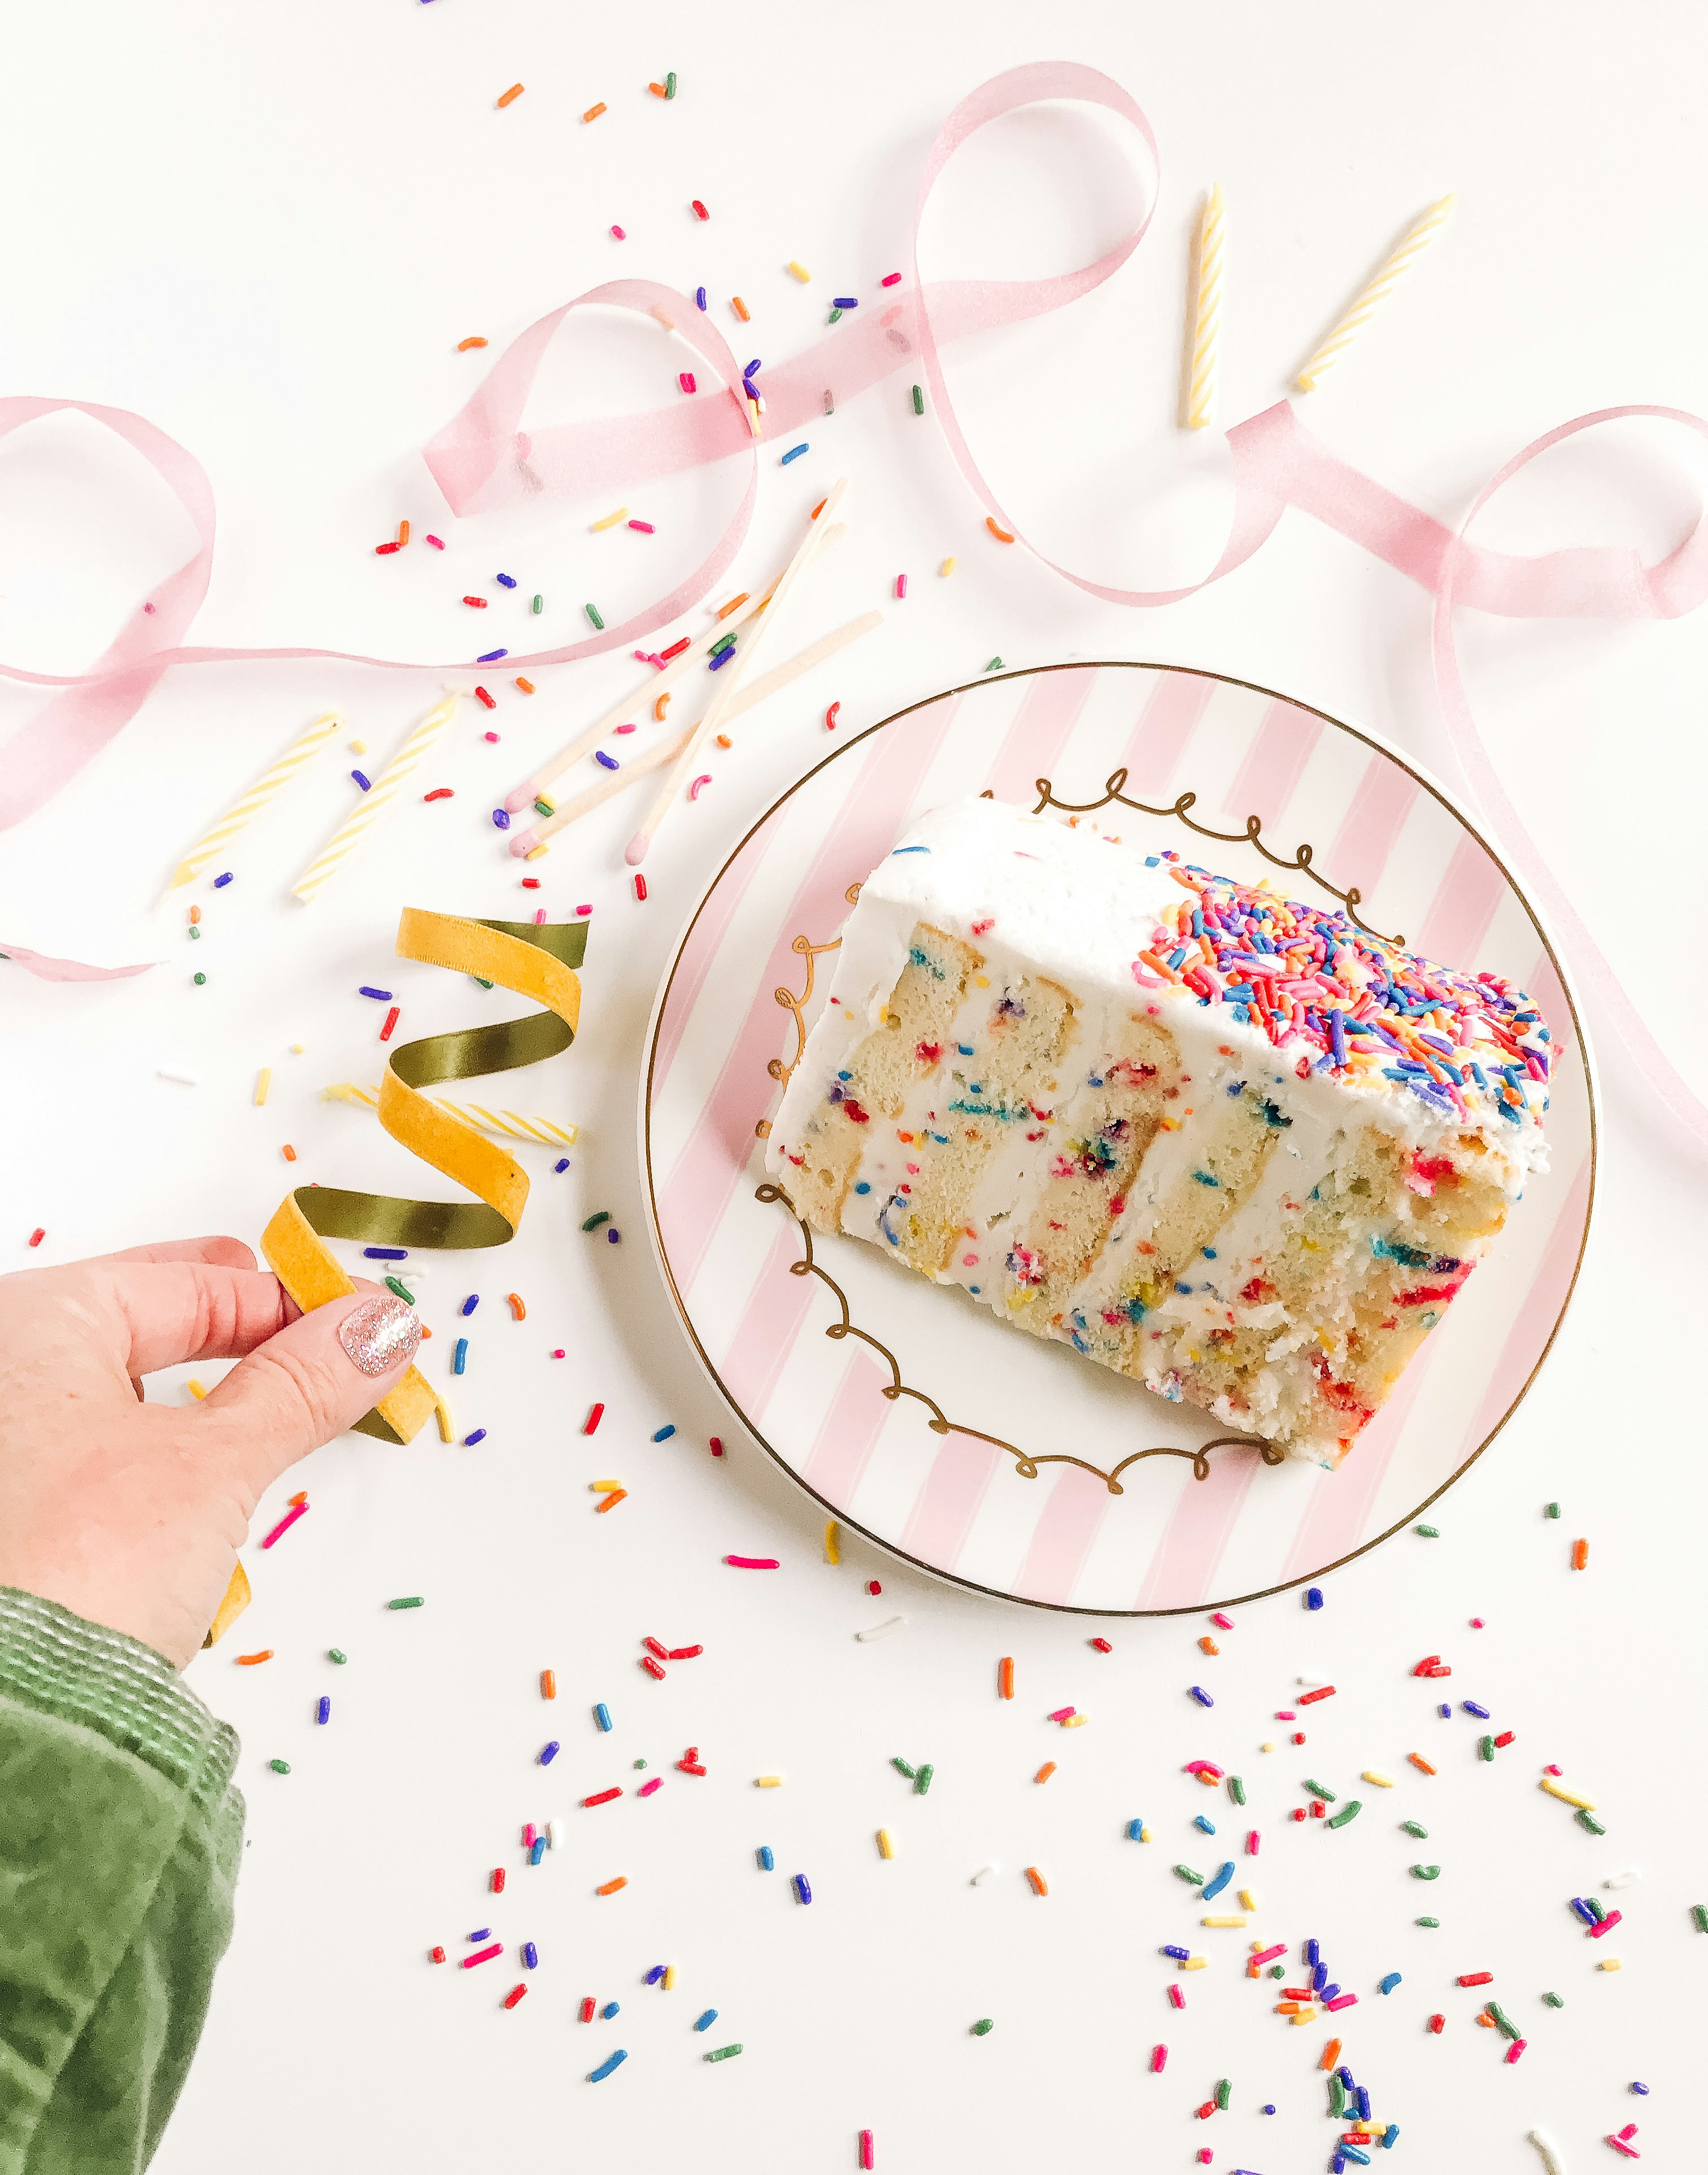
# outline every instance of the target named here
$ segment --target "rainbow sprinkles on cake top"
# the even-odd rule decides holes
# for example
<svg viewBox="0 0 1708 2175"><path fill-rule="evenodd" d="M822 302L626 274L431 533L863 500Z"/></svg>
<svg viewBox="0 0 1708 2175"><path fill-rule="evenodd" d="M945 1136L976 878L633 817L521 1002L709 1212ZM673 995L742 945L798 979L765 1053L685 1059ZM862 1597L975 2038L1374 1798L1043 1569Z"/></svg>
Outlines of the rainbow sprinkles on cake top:
<svg viewBox="0 0 1708 2175"><path fill-rule="evenodd" d="M962 1290L999 1317L1310 1461L1337 1466L1492 1244L1530 1174L1547 1169L1543 1124L1553 1045L1537 1006L1503 979L1440 966L1331 912L1209 873L1168 850L973 798L926 815L872 873L846 925L827 1001L792 1074L770 1133L767 1167L814 1227L869 1240L908 1268Z"/></svg>

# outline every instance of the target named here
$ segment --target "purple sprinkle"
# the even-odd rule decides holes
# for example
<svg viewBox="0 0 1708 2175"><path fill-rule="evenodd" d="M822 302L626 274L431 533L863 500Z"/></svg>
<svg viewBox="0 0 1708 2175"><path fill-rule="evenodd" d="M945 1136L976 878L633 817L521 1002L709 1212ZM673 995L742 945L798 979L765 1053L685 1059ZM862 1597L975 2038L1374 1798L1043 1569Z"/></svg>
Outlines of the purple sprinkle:
<svg viewBox="0 0 1708 2175"><path fill-rule="evenodd" d="M500 808L492 810L492 819L496 827L502 831L508 830L511 827L511 818L508 811Z"/></svg>
<svg viewBox="0 0 1708 2175"><path fill-rule="evenodd" d="M708 670L713 672L722 668L735 653L732 648L722 652L710 661Z"/></svg>
<svg viewBox="0 0 1708 2175"><path fill-rule="evenodd" d="M762 359L755 358L745 368L742 373L744 380L752 377L762 368Z"/></svg>
<svg viewBox="0 0 1708 2175"><path fill-rule="evenodd" d="M707 290L703 285L697 288L696 297L696 306L702 312L707 310Z"/></svg>
<svg viewBox="0 0 1708 2175"><path fill-rule="evenodd" d="M1190 1694L1198 1704L1206 1708L1212 1706L1214 1703L1212 1696L1201 1687L1195 1685L1189 1688Z"/></svg>
<svg viewBox="0 0 1708 2175"><path fill-rule="evenodd" d="M468 1436L464 1439L464 1446L473 1446L485 1439L487 1430L481 1427L474 1430Z"/></svg>
<svg viewBox="0 0 1708 2175"><path fill-rule="evenodd" d="M530 1940L523 1944L521 1954L524 1967L532 1970L538 1966L538 1951L535 1943Z"/></svg>
<svg viewBox="0 0 1708 2175"><path fill-rule="evenodd" d="M1461 1704L1464 1711L1476 1717L1485 1720L1490 1718L1490 1711L1476 1702L1466 1699Z"/></svg>
<svg viewBox="0 0 1708 2175"><path fill-rule="evenodd" d="M370 999L389 1003L393 1001L393 992L367 985L359 985L358 994Z"/></svg>
<svg viewBox="0 0 1708 2175"><path fill-rule="evenodd" d="M352 770L350 776L365 793L371 789L371 781L359 770Z"/></svg>
<svg viewBox="0 0 1708 2175"><path fill-rule="evenodd" d="M516 578L501 572L496 577L497 583L508 588L514 588L517 585Z"/></svg>
<svg viewBox="0 0 1708 2175"><path fill-rule="evenodd" d="M570 1159L566 1157L559 1160L554 1166L555 1174L560 1174L569 1168Z"/></svg>
<svg viewBox="0 0 1708 2175"><path fill-rule="evenodd" d="M467 1317L475 1310L479 1302L479 1294L471 1294L465 1300L461 1310L462 1315Z"/></svg>
<svg viewBox="0 0 1708 2175"><path fill-rule="evenodd" d="M556 1740L548 1742L542 1749L539 1755L539 1763L542 1765L549 1765L556 1757L560 1749L559 1742Z"/></svg>
<svg viewBox="0 0 1708 2175"><path fill-rule="evenodd" d="M614 1245L621 1242L621 1233L614 1225L607 1229L606 1236L608 1243Z"/></svg>
<svg viewBox="0 0 1708 2175"><path fill-rule="evenodd" d="M477 659L477 662L484 664L498 661L508 654L507 648L500 648L490 653L483 654Z"/></svg>
<svg viewBox="0 0 1708 2175"><path fill-rule="evenodd" d="M857 298L847 296L832 297L832 307L845 310L856 308L859 305Z"/></svg>
<svg viewBox="0 0 1708 2175"><path fill-rule="evenodd" d="M224 887L233 881L233 872L226 871L216 877L214 882L214 888Z"/></svg>
<svg viewBox="0 0 1708 2175"><path fill-rule="evenodd" d="M1441 1704L1438 1708L1438 1714L1442 1718L1450 1718L1452 1711L1450 1705L1447 1704Z"/></svg>
<svg viewBox="0 0 1708 2175"><path fill-rule="evenodd" d="M1319 1587L1313 1587L1307 1589L1305 1601L1307 1608L1313 1611L1319 1610L1324 1606L1324 1595Z"/></svg>
<svg viewBox="0 0 1708 2175"><path fill-rule="evenodd" d="M621 767L619 762L603 750L596 751L595 759L600 765L610 770L615 771Z"/></svg>

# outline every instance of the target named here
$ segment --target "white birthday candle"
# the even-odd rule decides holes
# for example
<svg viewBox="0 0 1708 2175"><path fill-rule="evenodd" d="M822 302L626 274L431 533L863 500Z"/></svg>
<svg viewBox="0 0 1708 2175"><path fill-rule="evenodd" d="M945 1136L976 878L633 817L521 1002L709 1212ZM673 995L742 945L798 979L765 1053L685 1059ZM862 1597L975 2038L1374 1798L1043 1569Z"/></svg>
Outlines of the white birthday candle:
<svg viewBox="0 0 1708 2175"><path fill-rule="evenodd" d="M1382 305L1445 225L1457 199L1450 193L1435 203L1418 219L1302 367L1296 380L1299 391L1309 392L1341 357L1362 328Z"/></svg>
<svg viewBox="0 0 1708 2175"><path fill-rule="evenodd" d="M343 715L332 712L319 719L299 737L237 803L229 809L188 852L176 869L167 887L168 892L192 880L198 872L339 731L348 729Z"/></svg>
<svg viewBox="0 0 1708 2175"><path fill-rule="evenodd" d="M541 1116L454 1103L442 1097L430 1096L424 1098L481 1131L498 1136L558 1147L572 1146L577 1136L577 1127ZM329 1085L322 1091L322 1099L342 1100L377 1110L379 1087L346 1082Z"/></svg>
<svg viewBox="0 0 1708 2175"><path fill-rule="evenodd" d="M292 888L295 896L305 903L310 903L371 827L430 748L436 743L456 710L458 697L453 692L431 711L412 732L344 824Z"/></svg>
<svg viewBox="0 0 1708 2175"><path fill-rule="evenodd" d="M1193 343L1188 397L1187 426L1195 430L1208 427L1213 420L1218 352L1225 234L1223 199L1218 185L1213 187L1204 206L1199 235L1193 310Z"/></svg>

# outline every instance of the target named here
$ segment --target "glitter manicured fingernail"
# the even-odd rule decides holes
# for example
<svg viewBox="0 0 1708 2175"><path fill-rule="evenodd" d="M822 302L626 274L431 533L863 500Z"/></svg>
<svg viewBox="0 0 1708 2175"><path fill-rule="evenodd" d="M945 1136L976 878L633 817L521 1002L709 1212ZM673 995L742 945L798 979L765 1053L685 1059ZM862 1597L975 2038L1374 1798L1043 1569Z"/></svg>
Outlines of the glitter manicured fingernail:
<svg viewBox="0 0 1708 2175"><path fill-rule="evenodd" d="M393 1296L375 1297L367 1299L348 1315L339 1327L339 1340L354 1364L366 1375L377 1378L413 1357L420 1341L421 1324L415 1310Z"/></svg>

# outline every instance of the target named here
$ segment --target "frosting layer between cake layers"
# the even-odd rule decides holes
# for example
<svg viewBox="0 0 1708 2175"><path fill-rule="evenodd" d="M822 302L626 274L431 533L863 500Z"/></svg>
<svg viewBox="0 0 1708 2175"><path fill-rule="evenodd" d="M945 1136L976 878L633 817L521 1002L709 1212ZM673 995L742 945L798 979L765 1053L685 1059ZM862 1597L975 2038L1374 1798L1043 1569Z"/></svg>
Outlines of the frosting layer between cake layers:
<svg viewBox="0 0 1708 2175"><path fill-rule="evenodd" d="M1361 930L1347 917L1210 875L1173 854L992 801L969 799L924 817L867 881L844 930L825 1011L813 1028L772 1128L767 1163L810 1223L872 1241L911 1269L962 1288L1000 1317L1319 1463L1337 1464L1488 1248L1530 1173L1547 1168L1542 1122L1553 1044L1535 1005L1505 981L1443 968Z"/></svg>

